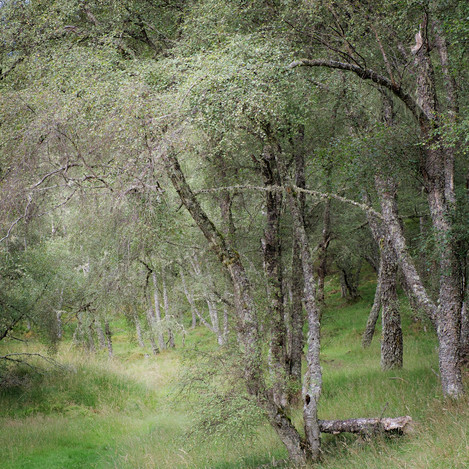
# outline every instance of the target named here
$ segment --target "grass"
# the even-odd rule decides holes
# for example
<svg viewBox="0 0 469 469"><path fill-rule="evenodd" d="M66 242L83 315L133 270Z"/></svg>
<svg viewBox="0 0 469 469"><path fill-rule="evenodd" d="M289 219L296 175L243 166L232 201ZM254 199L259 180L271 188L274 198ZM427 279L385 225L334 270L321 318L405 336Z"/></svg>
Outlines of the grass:
<svg viewBox="0 0 469 469"><path fill-rule="evenodd" d="M173 391L184 350L166 351L155 358L146 358L138 348L127 343L124 323L118 332L115 342L116 359L79 353L66 343L61 346L57 358L68 367L67 371L52 369L43 374L33 374L24 368L17 371L23 384L0 390L0 459L2 468L215 468L219 469L288 467L285 450L270 426L261 424L249 434L233 437L227 435L213 436L204 441L187 437L193 426L192 403ZM328 306L324 313L322 354L324 386L319 412L321 418L339 418L411 415L415 421L414 433L400 438L377 438L368 440L352 435L324 435L323 440L323 461L316 467L326 469L341 468L421 468L469 468L469 408L467 400L453 402L443 399L440 392L437 371L436 339L428 326L412 322L407 306L403 303L404 367L401 371L380 371L379 329L370 348L364 351L360 345L361 334L373 299L374 286L371 280L361 288L362 300L348 305L334 289L334 284L329 285ZM206 329L198 328L187 337L187 346L209 351L215 344ZM17 344L16 351L24 350L25 345Z"/></svg>

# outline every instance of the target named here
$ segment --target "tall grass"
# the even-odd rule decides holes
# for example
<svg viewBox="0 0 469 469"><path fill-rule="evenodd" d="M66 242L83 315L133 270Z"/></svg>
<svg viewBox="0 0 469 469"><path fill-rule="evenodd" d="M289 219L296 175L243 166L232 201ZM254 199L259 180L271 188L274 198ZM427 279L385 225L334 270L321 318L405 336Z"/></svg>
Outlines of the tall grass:
<svg viewBox="0 0 469 469"><path fill-rule="evenodd" d="M51 368L39 375L24 369L18 369L18 384L0 390L0 468L227 468L288 467L286 451L271 428L263 423L244 436L211 437L203 441L187 437L192 431L194 422L191 405L182 395L174 395L174 383L185 350L166 351L158 356L146 358L137 347L130 345L122 328L115 343L116 359L110 360L104 355L93 356L79 352L66 344L59 350L58 359L69 368L65 370ZM403 301L404 366L402 370L384 372L380 370L379 327L370 349L363 350L360 345L361 334L373 299L374 285L370 281L361 288L362 300L350 305L340 298L333 283L329 285L328 308L324 311L322 349L324 387L319 412L321 418L339 418L411 415L415 421L414 432L403 437L366 439L353 435L323 436L323 460L317 468L361 468L469 468L469 410L467 400L452 402L442 398L439 387L435 336L426 324L413 322L407 306ZM207 351L216 345L205 329L197 328L187 339L188 346Z"/></svg>

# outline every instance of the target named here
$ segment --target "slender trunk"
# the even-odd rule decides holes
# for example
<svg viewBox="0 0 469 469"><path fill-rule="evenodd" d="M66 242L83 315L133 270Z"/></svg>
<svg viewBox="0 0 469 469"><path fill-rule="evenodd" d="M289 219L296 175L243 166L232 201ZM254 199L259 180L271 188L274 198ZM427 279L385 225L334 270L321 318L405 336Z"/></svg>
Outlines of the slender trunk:
<svg viewBox="0 0 469 469"><path fill-rule="evenodd" d="M226 343L228 339L229 331L229 321L228 310L226 305L224 305L224 311L223 330L223 338L224 338L223 342Z"/></svg>
<svg viewBox="0 0 469 469"><path fill-rule="evenodd" d="M145 343L143 338L142 329L141 323L137 313L134 313L134 317L133 317L135 325L138 343L141 348L145 348Z"/></svg>
<svg viewBox="0 0 469 469"><path fill-rule="evenodd" d="M93 328L93 321L91 321L86 329L87 341L87 347L90 352L95 353L96 353L96 348L94 339Z"/></svg>
<svg viewBox="0 0 469 469"><path fill-rule="evenodd" d="M57 337L59 340L62 339L63 333L62 317L62 313L63 312L59 311L56 313L57 323Z"/></svg>
<svg viewBox="0 0 469 469"><path fill-rule="evenodd" d="M318 282L317 289L317 299L318 303L323 304L325 303L324 294L324 290L325 278L327 274L327 251L330 241L330 207L331 203L330 199L326 199L324 209L323 218L323 222L322 239L319 252Z"/></svg>
<svg viewBox="0 0 469 469"><path fill-rule="evenodd" d="M160 352L159 351L155 338L154 331L155 327L155 323L154 312L151 303L151 301L147 293L146 296L148 306L146 311L146 315L148 326L148 336L152 349L153 354L156 355Z"/></svg>
<svg viewBox="0 0 469 469"><path fill-rule="evenodd" d="M291 334L289 356L289 366L288 370L290 383L290 388L298 398L300 397L302 377L302 359L304 343L304 339L303 330L305 319L303 312L303 307L304 285L300 246L295 235L295 229L293 226L292 239L291 293L291 307L290 314ZM295 153L295 183L297 187L303 188L306 186L305 171L305 160L303 147L304 133L304 128L300 127L297 139L294 143ZM304 225L305 198L304 194L299 194L298 199L301 220ZM296 396L290 396L291 399ZM297 393L294 389L298 389Z"/></svg>
<svg viewBox="0 0 469 469"><path fill-rule="evenodd" d="M187 300L190 306L191 310L192 319L191 328L195 328L197 324L197 315L200 319L201 316L195 304L194 300L190 291L189 290L186 282L184 273L182 267L180 269L180 275L183 286L183 289Z"/></svg>
<svg viewBox="0 0 469 469"><path fill-rule="evenodd" d="M282 272L280 234L280 218L282 201L283 197L280 193L267 191L266 196L266 226L264 232L263 252L264 256L264 266L268 287L268 316L271 322L270 327L271 334L270 347L270 370L272 378L274 400L278 406L283 407L287 406L286 385L286 333L284 309L284 301ZM262 157L261 168L265 186L275 185L279 183L279 177L274 154L270 147L265 146Z"/></svg>
<svg viewBox="0 0 469 469"><path fill-rule="evenodd" d="M304 283L304 301L308 325L306 361L307 365L303 381L303 414L305 433L312 460L317 461L320 456L320 432L317 415L317 410L322 388L322 375L320 363L320 312L316 300L316 287L314 279L314 267L310 251L308 238L306 233L297 195L293 194L292 190L288 190L288 200L293 219L294 235L300 249Z"/></svg>
<svg viewBox="0 0 469 469"><path fill-rule="evenodd" d="M376 325L379 315L381 308L381 267L378 273L378 277L376 289L374 299L373 305L369 314L365 330L362 337L362 347L366 348L370 346L374 335Z"/></svg>
<svg viewBox="0 0 469 469"><path fill-rule="evenodd" d="M103 329L102 330L101 324L99 320L97 320L96 323L96 329L98 340L99 345L100 349L102 349L106 347L106 341Z"/></svg>
<svg viewBox="0 0 469 469"><path fill-rule="evenodd" d="M161 328L161 322L162 318L161 313L161 309L159 297L157 281L156 273L153 269L152 273L153 287L154 287L153 292L154 306L156 322L157 334L158 345L160 350L164 350L166 347L163 335Z"/></svg>
<svg viewBox="0 0 469 469"><path fill-rule="evenodd" d="M224 344L224 340L222 332L220 328L217 305L217 301L213 293L215 290L215 286L212 277L208 271L204 277L206 279L208 290L203 295L206 301L209 313L210 321L210 325L201 317L201 321L216 335L218 344L220 346ZM193 254L190 261L194 270L195 275L199 277L203 276L202 268L198 260L196 253Z"/></svg>
<svg viewBox="0 0 469 469"><path fill-rule="evenodd" d="M339 276L340 284L341 298L347 298L348 294L347 284L346 284L344 271L341 269L340 268Z"/></svg>
<svg viewBox="0 0 469 469"><path fill-rule="evenodd" d="M163 301L166 321L170 316L170 310L166 280L165 272L163 267L162 272L163 295ZM175 348L175 342L174 333L171 324L167 323L168 331L168 344L170 348Z"/></svg>
<svg viewBox="0 0 469 469"><path fill-rule="evenodd" d="M105 320L105 330L106 342L108 350L108 354L111 359L113 356L112 338L111 333L109 321L106 318Z"/></svg>

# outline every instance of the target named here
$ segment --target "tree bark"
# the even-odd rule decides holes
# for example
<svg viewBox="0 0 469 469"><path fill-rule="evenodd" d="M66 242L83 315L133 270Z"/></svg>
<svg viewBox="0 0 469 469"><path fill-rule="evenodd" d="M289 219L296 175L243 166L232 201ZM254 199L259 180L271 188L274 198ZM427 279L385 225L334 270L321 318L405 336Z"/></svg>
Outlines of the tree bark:
<svg viewBox="0 0 469 469"><path fill-rule="evenodd" d="M170 316L170 308L169 303L168 292L166 283L166 279L164 267L162 269L162 274L163 296L163 301L165 313L165 317L167 320ZM168 344L170 348L175 348L175 342L174 333L170 324L168 324Z"/></svg>
<svg viewBox="0 0 469 469"><path fill-rule="evenodd" d="M135 326L136 330L137 338L138 343L141 348L145 348L145 345L142 332L142 327L137 313L134 313L133 319L134 319Z"/></svg>
<svg viewBox="0 0 469 469"><path fill-rule="evenodd" d="M327 251L330 241L330 205L331 203L330 199L326 199L324 209L323 218L323 222L322 239L319 252L318 282L317 291L317 299L318 303L323 304L325 303L324 292L325 278L327 274Z"/></svg>
<svg viewBox="0 0 469 469"><path fill-rule="evenodd" d="M281 256L280 227L280 220L282 200L282 193L266 191L266 226L264 232L263 252L264 256L264 266L268 287L268 316L270 320L270 370L272 377L274 399L277 405L283 408L287 405L286 384L286 332L284 306L284 300ZM260 164L265 187L278 185L280 181L274 153L269 146L265 146Z"/></svg>
<svg viewBox="0 0 469 469"><path fill-rule="evenodd" d="M367 435L379 433L394 433L405 434L412 431L412 419L409 415L404 417L390 418L362 418L342 420L319 420L320 432L327 433L337 434L345 432L352 433L357 433Z"/></svg>
<svg viewBox="0 0 469 469"><path fill-rule="evenodd" d="M200 313L198 311L197 306L196 306L191 293L189 290L186 282L184 273L182 267L180 269L180 275L183 286L184 292L187 300L190 306L191 310L192 319L191 328L195 328L197 323L197 317L201 318L202 317Z"/></svg>
<svg viewBox="0 0 469 469"><path fill-rule="evenodd" d="M398 260L389 235L377 218L367 212L367 217L373 237L380 249L380 265L375 300L362 341L363 345L370 345L379 311L379 305L381 305L382 311L381 369L385 370L402 367L403 359L403 341L397 289ZM388 125L392 125L392 107L385 99L384 104L385 121ZM392 184L377 175L375 182L378 192L380 192L379 184ZM365 195L366 203L370 204L369 197ZM396 188L394 188L394 196L396 193Z"/></svg>
<svg viewBox="0 0 469 469"><path fill-rule="evenodd" d="M305 319L303 311L304 282L300 248L293 225L292 240L291 293L291 302L290 317L291 331L288 361L288 365L289 380L293 386L289 386L293 390L298 389L298 396L300 398L302 378L302 359L304 343L304 337L303 330ZM304 128L300 127L296 141L294 142L295 176L295 183L297 187L305 188L306 184L305 173L305 160L303 147L304 133ZM298 197L299 210L302 222L304 225L305 199L305 195L301 193Z"/></svg>
<svg viewBox="0 0 469 469"><path fill-rule="evenodd" d="M403 360L403 339L397 292L397 275L398 267L396 255L387 236L383 241L381 266L380 270L381 284L382 322L381 361L381 368L385 370L397 368L402 368Z"/></svg>
<svg viewBox="0 0 469 469"><path fill-rule="evenodd" d="M153 269L152 273L153 287L154 287L153 291L153 295L155 315L156 322L157 334L158 345L160 350L164 350L166 347L162 330L161 329L161 320L162 322L161 307L159 297L156 272Z"/></svg>
<svg viewBox="0 0 469 469"><path fill-rule="evenodd" d="M99 345L100 349L102 349L106 347L106 341L105 337L104 332L101 326L101 325L99 318L96 322L96 329L98 340Z"/></svg>
<svg viewBox="0 0 469 469"><path fill-rule="evenodd" d="M378 273L378 277L374 299L373 305L369 314L365 330L362 336L362 347L366 348L370 346L374 335L376 325L381 307L381 266Z"/></svg>
<svg viewBox="0 0 469 469"><path fill-rule="evenodd" d="M105 330L104 328L106 338L106 342L108 350L108 354L111 359L113 356L112 336L110 326L108 319L105 319Z"/></svg>
<svg viewBox="0 0 469 469"><path fill-rule="evenodd" d="M306 362L306 370L303 380L303 414L305 433L311 455L312 461L317 461L320 456L320 433L317 415L317 410L322 388L322 375L320 363L320 312L316 300L316 287L314 279L314 266L311 256L308 238L306 232L298 198L298 194L294 194L292 188L287 188L288 199L293 221L295 238L300 250L304 282L304 301L308 326Z"/></svg>

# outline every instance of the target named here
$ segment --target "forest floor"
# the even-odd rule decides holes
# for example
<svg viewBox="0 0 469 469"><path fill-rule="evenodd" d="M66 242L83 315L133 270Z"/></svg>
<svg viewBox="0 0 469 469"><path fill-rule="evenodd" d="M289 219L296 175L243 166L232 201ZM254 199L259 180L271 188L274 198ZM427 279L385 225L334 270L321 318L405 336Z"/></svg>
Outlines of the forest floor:
<svg viewBox="0 0 469 469"><path fill-rule="evenodd" d="M110 360L103 354L90 355L79 351L66 342L61 345L56 358L66 369L51 368L44 374L35 374L22 367L17 373L18 383L0 390L0 465L2 469L25 468L215 468L219 469L288 467L285 450L270 427L262 422L245 435L232 437L228 427L225 433L205 439L194 438L192 404L186 403L177 386L184 355L192 348L209 349L216 347L210 333L201 327L189 332L185 347L148 358L134 345L128 343L125 323L114 325L115 358ZM361 336L373 298L374 286L371 280L360 289L361 300L351 305L340 298L333 285L329 285L328 303L323 319L322 356L324 385L319 414L322 419L411 415L415 422L414 432L402 437L379 437L369 440L353 435L323 436L323 459L318 468L336 469L431 468L452 469L469 467L469 408L467 399L457 402L446 401L441 395L437 374L436 340L427 323L412 321L409 309L403 301L404 367L401 371L380 371L379 341L380 331L377 331L371 347L365 351L361 347ZM28 346L19 342L14 351L35 352L41 347L32 340Z"/></svg>

